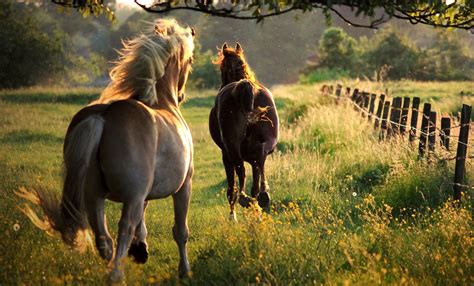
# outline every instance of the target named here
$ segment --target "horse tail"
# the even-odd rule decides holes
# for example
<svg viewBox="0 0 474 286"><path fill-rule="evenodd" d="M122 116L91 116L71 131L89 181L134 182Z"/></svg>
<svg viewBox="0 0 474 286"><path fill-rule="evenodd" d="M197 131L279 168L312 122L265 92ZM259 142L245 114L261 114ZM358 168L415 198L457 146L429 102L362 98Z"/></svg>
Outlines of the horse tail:
<svg viewBox="0 0 474 286"><path fill-rule="evenodd" d="M36 226L52 235L59 232L64 242L76 249L83 250L87 245L92 245L92 241L87 228L88 224L84 201L84 191L85 179L90 162L97 150L103 132L104 124L104 119L99 116L95 115L86 118L75 126L73 130L67 135L64 152L64 181L62 197L61 199L56 195L46 192L28 191L22 187L16 194L41 207L44 213L44 218L40 219L30 206L26 204L22 210Z"/></svg>
<svg viewBox="0 0 474 286"><path fill-rule="evenodd" d="M239 99L242 109L244 112L249 113L253 111L254 99L254 84L250 81L246 79L242 79L237 83L232 92L234 96L235 97Z"/></svg>

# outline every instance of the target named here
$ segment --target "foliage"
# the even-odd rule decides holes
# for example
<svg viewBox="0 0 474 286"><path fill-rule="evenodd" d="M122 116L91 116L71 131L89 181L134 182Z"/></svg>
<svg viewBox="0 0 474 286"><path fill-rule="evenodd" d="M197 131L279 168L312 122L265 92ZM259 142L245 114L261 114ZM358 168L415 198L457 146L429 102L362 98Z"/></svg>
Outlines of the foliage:
<svg viewBox="0 0 474 286"><path fill-rule="evenodd" d="M328 28L324 33L319 41L319 49L318 58L319 56L318 66L329 68L333 68L335 67L339 69L348 70L352 68L356 63L356 41L340 28Z"/></svg>
<svg viewBox="0 0 474 286"><path fill-rule="evenodd" d="M370 69L377 73L377 80L381 80L385 78L393 80L399 80L403 78L416 78L415 73L418 66L418 62L419 54L417 49L408 43L408 39L403 39L395 33L390 31L387 33L378 35L374 49L370 49L366 51L363 57L366 59Z"/></svg>
<svg viewBox="0 0 474 286"><path fill-rule="evenodd" d="M447 32L439 32L431 48L421 51L419 58L420 66L417 77L424 80L472 80L473 78L472 74L474 70L474 58L470 57L467 52L467 48L462 45L460 41L451 34Z"/></svg>
<svg viewBox="0 0 474 286"><path fill-rule="evenodd" d="M317 83L325 81L337 80L347 78L351 77L350 76L348 71L336 69L320 68L317 69L306 74L300 74L299 82L305 84L313 83Z"/></svg>
<svg viewBox="0 0 474 286"><path fill-rule="evenodd" d="M7 88L13 88L43 84L70 84L74 85L91 83L104 74L107 64L103 56L90 51L89 43L79 34L75 32L68 34L63 27L65 23L60 20L54 19L54 16L36 7L27 7L23 4L10 0L0 3L0 23L2 27L0 35L4 40L0 45L0 87ZM73 23L75 17L71 17L68 24Z"/></svg>
<svg viewBox="0 0 474 286"><path fill-rule="evenodd" d="M376 81L405 79L424 80L439 80L443 81L454 80L472 80L474 72L474 59L468 54L468 47L462 43L456 35L448 31L437 31L433 41L428 47L420 48L415 45L414 41L403 35L392 27L387 26L370 39L362 37L357 41L339 29L330 28L326 30L319 41L318 58L316 64L310 62L303 71L299 82L306 83L318 82L322 80L333 80L351 77L373 77ZM323 75L332 76L328 78Z"/></svg>
<svg viewBox="0 0 474 286"><path fill-rule="evenodd" d="M0 2L0 37L2 40L0 43L0 88L14 88L22 86L30 86L42 82L48 82L49 76L58 74L64 70L60 62L64 61L66 55L62 45L60 35L55 33L52 37L46 33L40 30L38 21L33 17L27 14L22 10L15 7L12 0ZM54 29L57 32L56 26Z"/></svg>
<svg viewBox="0 0 474 286"><path fill-rule="evenodd" d="M337 0L329 1L313 0L291 1L248 1L243 4L237 1L222 5L218 2L187 1L175 0L162 1L158 5L137 0L136 3L146 11L156 13L167 13L174 10L186 10L195 11L216 16L240 19L255 19L259 22L268 17L287 13L296 10L306 12L321 9L330 23L331 18L330 10L350 25L374 28L392 18L408 20L413 24L421 23L434 26L462 28L467 30L472 27L473 15L473 5L471 0L457 1L448 5L445 0L401 1L359 1ZM54 3L67 7L77 7L84 15L102 13L104 9L106 1L88 0L81 1L69 0L50 0ZM356 17L364 16L370 19L369 23L359 23L346 17L340 12L341 8L349 8Z"/></svg>
<svg viewBox="0 0 474 286"><path fill-rule="evenodd" d="M194 61L192 71L189 78L189 84L194 87L204 89L218 88L221 85L220 74L217 67L213 63L214 58L217 56L210 50L203 52L200 44L196 42L194 53Z"/></svg>

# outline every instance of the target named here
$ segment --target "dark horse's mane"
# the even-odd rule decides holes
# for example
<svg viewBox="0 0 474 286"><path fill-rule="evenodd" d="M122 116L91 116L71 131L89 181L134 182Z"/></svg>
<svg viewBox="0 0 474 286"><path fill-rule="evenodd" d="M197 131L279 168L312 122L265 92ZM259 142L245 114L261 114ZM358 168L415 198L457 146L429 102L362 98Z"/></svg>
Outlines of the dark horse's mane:
<svg viewBox="0 0 474 286"><path fill-rule="evenodd" d="M219 66L221 71L221 88L227 84L233 82L238 81L241 79L246 79L254 84L260 84L255 77L254 72L250 68L246 61L245 56L236 49L229 47L219 50L218 57L213 63ZM227 58L226 64L224 64L224 59Z"/></svg>

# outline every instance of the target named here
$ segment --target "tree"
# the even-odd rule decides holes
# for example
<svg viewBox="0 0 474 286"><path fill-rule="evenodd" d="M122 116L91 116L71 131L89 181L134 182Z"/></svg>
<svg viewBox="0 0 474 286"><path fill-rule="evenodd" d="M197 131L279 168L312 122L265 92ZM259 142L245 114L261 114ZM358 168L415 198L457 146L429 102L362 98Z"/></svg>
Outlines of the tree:
<svg viewBox="0 0 474 286"><path fill-rule="evenodd" d="M279 15L296 10L305 12L320 9L325 13L326 19L330 20L332 12L351 25L355 26L375 28L381 24L393 18L408 20L413 24L421 23L434 26L447 27L453 27L467 30L473 28L474 18L473 14L474 0L458 0L448 5L446 0L423 0L413 1L395 0L391 1L381 0L366 0L362 1L344 0L289 0L285 1L275 0L262 1L258 0L251 0L243 1L233 0L228 2L205 0L156 0L151 4L146 5L147 0L134 0L136 4L151 13L165 13L177 10L190 10L221 17L240 19L255 19L259 22L268 17ZM113 14L106 4L107 0L50 0L55 4L79 9L84 14L99 14L103 13L113 18ZM361 23L352 18L345 17L341 10L347 8L356 17L366 17L370 19L368 23Z"/></svg>
<svg viewBox="0 0 474 286"><path fill-rule="evenodd" d="M463 47L461 43L454 35L444 32L440 32L437 36L434 43L429 49L422 51L420 58L419 67L417 78L424 80L472 80L474 77L474 60L468 55L467 51L468 47Z"/></svg>
<svg viewBox="0 0 474 286"><path fill-rule="evenodd" d="M377 73L377 80L381 80L385 78L394 80L398 80L404 78L414 78L416 74L418 66L419 53L416 47L410 43L407 39L401 37L392 31L388 31L379 36L378 44L372 49L367 51L364 56L369 64L369 68Z"/></svg>
<svg viewBox="0 0 474 286"><path fill-rule="evenodd" d="M346 70L351 70L355 64L356 59L355 50L356 42L353 38L348 36L341 28L329 28L323 34L319 42L319 60L318 67L335 68Z"/></svg>
<svg viewBox="0 0 474 286"><path fill-rule="evenodd" d="M219 74L217 67L213 64L213 60L217 57L209 50L202 52L201 45L197 42L195 47L194 54L194 61L192 73L190 74L189 81L191 85L197 88L218 88L221 83L220 72Z"/></svg>
<svg viewBox="0 0 474 286"><path fill-rule="evenodd" d="M40 30L38 23L35 19L24 13L21 9L16 9L11 1L2 1L0 4L0 37L3 41L0 41L0 88L14 88L22 86L28 86L47 81L51 76L59 73L64 70L61 63L66 55L58 38L52 38L46 33Z"/></svg>

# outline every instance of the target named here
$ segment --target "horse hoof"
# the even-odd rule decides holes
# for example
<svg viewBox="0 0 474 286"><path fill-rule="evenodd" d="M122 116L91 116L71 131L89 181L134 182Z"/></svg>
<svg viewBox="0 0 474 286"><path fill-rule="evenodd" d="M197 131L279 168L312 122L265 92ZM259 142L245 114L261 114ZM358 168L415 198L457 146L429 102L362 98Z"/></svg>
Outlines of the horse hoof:
<svg viewBox="0 0 474 286"><path fill-rule="evenodd" d="M141 264L147 263L148 255L147 247L146 243L142 242L138 242L138 244L131 244L130 249L129 247L128 255L133 257L135 262Z"/></svg>
<svg viewBox="0 0 474 286"><path fill-rule="evenodd" d="M107 281L107 284L110 285L125 285L125 277L124 272L118 269L113 269L109 274Z"/></svg>
<svg viewBox="0 0 474 286"><path fill-rule="evenodd" d="M237 220L235 212L231 213L230 212L229 219L229 220L233 222L237 222Z"/></svg>
<svg viewBox="0 0 474 286"><path fill-rule="evenodd" d="M252 200L250 197L242 195L240 195L239 198L239 203L242 207L247 208L249 208L251 206Z"/></svg>
<svg viewBox="0 0 474 286"><path fill-rule="evenodd" d="M268 192L264 191L265 192L260 192L257 198L258 203L261 208L266 209L270 206L270 197Z"/></svg>
<svg viewBox="0 0 474 286"><path fill-rule="evenodd" d="M192 271L191 273L190 267L188 262L180 262L178 269L178 274L180 279L190 278L192 275Z"/></svg>

